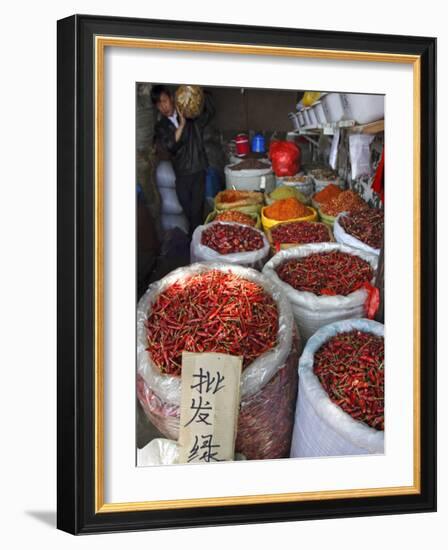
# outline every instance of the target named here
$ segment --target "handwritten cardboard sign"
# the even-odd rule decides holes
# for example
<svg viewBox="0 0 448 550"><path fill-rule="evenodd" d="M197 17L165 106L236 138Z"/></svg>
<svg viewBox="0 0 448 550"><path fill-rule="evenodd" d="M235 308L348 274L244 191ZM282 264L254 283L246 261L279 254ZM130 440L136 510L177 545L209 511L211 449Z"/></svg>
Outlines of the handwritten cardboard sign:
<svg viewBox="0 0 448 550"><path fill-rule="evenodd" d="M240 381L242 366L242 357L238 357L219 353L195 353L183 352L182 357L180 431L179 436L179 463L201 463L233 460L240 398Z"/></svg>

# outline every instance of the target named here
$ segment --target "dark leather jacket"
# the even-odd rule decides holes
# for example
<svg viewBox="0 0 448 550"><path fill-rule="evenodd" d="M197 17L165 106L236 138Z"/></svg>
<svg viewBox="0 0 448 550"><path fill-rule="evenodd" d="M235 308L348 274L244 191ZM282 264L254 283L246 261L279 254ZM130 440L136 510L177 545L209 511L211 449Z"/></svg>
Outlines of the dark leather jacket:
<svg viewBox="0 0 448 550"><path fill-rule="evenodd" d="M171 158L176 175L189 175L206 169L208 165L207 158L203 143L203 132L204 128L215 114L215 110L209 95L205 93L205 99L203 111L199 117L195 119L187 119L183 132L179 141L175 142L175 135L176 127L168 118L163 116L156 124L155 129L154 140L157 146L171 154Z"/></svg>

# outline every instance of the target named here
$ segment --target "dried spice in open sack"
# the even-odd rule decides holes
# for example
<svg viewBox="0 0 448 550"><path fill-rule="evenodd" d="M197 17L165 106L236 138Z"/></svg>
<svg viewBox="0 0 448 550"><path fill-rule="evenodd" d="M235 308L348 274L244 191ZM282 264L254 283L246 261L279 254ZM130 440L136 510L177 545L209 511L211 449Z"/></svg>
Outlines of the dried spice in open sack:
<svg viewBox="0 0 448 550"><path fill-rule="evenodd" d="M345 296L361 288L372 280L374 273L370 264L358 256L338 251L312 254L304 257L287 260L279 265L276 269L278 277L298 291L307 291L319 295L335 296L340 295Z"/></svg>
<svg viewBox="0 0 448 550"><path fill-rule="evenodd" d="M214 221L233 222L255 227L256 223L257 223L255 219L249 215L235 210L227 210L229 211L219 212L214 219Z"/></svg>
<svg viewBox="0 0 448 550"><path fill-rule="evenodd" d="M381 248L383 242L384 224L384 212L380 209L373 208L368 210L352 213L351 214L340 218L339 223L346 233L358 239L362 242L375 249Z"/></svg>
<svg viewBox="0 0 448 550"><path fill-rule="evenodd" d="M265 208L264 210L264 214L267 218L275 220L284 221L308 216L312 214L312 211L295 198L289 198L275 201L272 205Z"/></svg>
<svg viewBox="0 0 448 550"><path fill-rule="evenodd" d="M325 203L321 208L322 213L329 216L336 216L343 212L357 212L362 210L366 210L370 207L356 192L349 190L348 191L344 191L334 198Z"/></svg>
<svg viewBox="0 0 448 550"><path fill-rule="evenodd" d="M217 270L211 270L191 277L181 283L175 283L159 294L151 308L147 323L148 352L160 371L167 374L181 375L181 356L183 351L196 352L219 352L243 357L243 369L257 358L277 345L278 321L279 317L276 304L260 285L232 274Z"/></svg>
<svg viewBox="0 0 448 550"><path fill-rule="evenodd" d="M262 235L256 230L246 226L235 223L214 223L202 232L201 240L201 244L210 248L221 254L227 254L252 251L261 249L264 245Z"/></svg>
<svg viewBox="0 0 448 550"><path fill-rule="evenodd" d="M274 245L287 244L304 244L320 242L328 242L332 240L328 229L325 225L320 223L303 221L304 222L294 222L284 223L274 226L271 230L271 235Z"/></svg>
<svg viewBox="0 0 448 550"><path fill-rule="evenodd" d="M314 361L313 370L332 402L340 407L355 420L362 422L378 430L384 430L384 338L371 333L355 330L340 333L323 344L314 355Z"/></svg>

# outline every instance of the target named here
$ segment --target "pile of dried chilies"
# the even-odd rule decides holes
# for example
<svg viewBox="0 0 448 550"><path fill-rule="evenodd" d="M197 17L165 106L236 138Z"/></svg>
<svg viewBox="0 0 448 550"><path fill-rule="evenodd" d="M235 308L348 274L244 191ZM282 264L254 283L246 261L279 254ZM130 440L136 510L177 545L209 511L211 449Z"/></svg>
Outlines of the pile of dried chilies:
<svg viewBox="0 0 448 550"><path fill-rule="evenodd" d="M333 296L338 295L346 296L360 288L366 283L370 283L374 275L374 271L368 262L357 256L336 250L329 252L315 253L304 257L287 260L277 267L276 271L279 278L299 291L307 291L319 295Z"/></svg>
<svg viewBox="0 0 448 550"><path fill-rule="evenodd" d="M384 341L383 337L357 330L338 334L321 346L314 356L314 372L333 403L339 406L354 419L365 423L371 427L380 430L384 430Z"/></svg>
<svg viewBox="0 0 448 550"><path fill-rule="evenodd" d="M147 322L148 351L153 361L163 374L181 375L181 356L183 351L196 352L219 352L243 357L243 369L257 358L277 345L277 339L279 316L276 303L259 284L237 276L229 271L212 270L189 277L184 281L175 283L159 294L151 308Z"/></svg>
<svg viewBox="0 0 448 550"><path fill-rule="evenodd" d="M344 191L334 198L331 199L322 206L321 209L324 214L331 216L336 216L342 212L355 212L368 209L369 207L367 203L355 192L348 190L349 191Z"/></svg>
<svg viewBox="0 0 448 550"><path fill-rule="evenodd" d="M357 212L340 218L339 223L346 233L358 239L369 246L376 249L381 248L383 240L384 224L384 212L380 209L373 208L368 210Z"/></svg>
<svg viewBox="0 0 448 550"><path fill-rule="evenodd" d="M331 239L328 228L324 224L316 222L305 222L295 222L285 223L274 226L271 230L271 234L272 240L275 245L286 244L303 244L312 243L329 242Z"/></svg>
<svg viewBox="0 0 448 550"><path fill-rule="evenodd" d="M222 212L217 214L214 220L215 221L235 222L238 223L254 227L256 225L256 221L250 215L234 210L230 210Z"/></svg>
<svg viewBox="0 0 448 550"><path fill-rule="evenodd" d="M219 222L211 225L202 232L201 239L201 244L210 248L223 255L234 253L248 252L261 249L264 243L261 234L256 230L250 227L238 224L226 223L220 223Z"/></svg>
<svg viewBox="0 0 448 550"><path fill-rule="evenodd" d="M325 188L313 195L313 200L320 204L323 204L336 197L342 193L342 189L335 184L331 183L325 187Z"/></svg>

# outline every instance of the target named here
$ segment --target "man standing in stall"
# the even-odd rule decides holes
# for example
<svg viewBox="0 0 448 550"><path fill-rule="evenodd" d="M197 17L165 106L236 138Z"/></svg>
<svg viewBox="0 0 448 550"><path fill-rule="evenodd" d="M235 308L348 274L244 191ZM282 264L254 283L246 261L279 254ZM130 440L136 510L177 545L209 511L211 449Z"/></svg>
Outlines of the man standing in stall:
<svg viewBox="0 0 448 550"><path fill-rule="evenodd" d="M198 225L202 224L204 207L206 170L208 163L203 141L203 130L215 113L210 97L206 93L203 110L196 119L187 119L176 109L173 95L167 87L162 85L154 85L151 91L151 99L153 104L162 116L155 126L154 140L157 147L170 154L176 178L176 192L180 203L189 222L190 236Z"/></svg>

